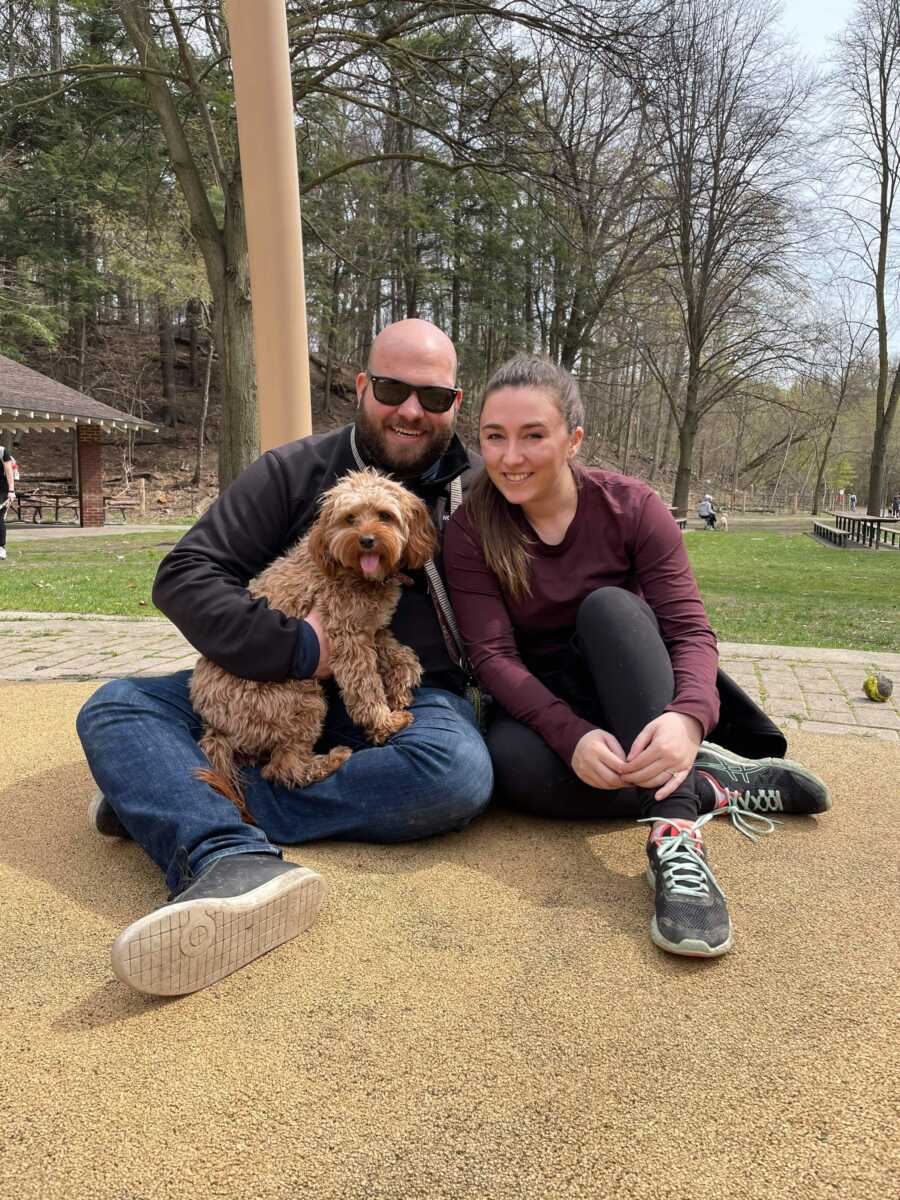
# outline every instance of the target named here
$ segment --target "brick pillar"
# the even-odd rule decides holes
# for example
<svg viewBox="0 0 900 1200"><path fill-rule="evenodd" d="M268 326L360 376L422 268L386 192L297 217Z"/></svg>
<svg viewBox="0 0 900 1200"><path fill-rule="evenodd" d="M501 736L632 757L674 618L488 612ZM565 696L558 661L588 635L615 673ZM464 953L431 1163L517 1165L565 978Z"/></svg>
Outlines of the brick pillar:
<svg viewBox="0 0 900 1200"><path fill-rule="evenodd" d="M79 488L81 519L81 526L103 526L104 520L102 461L102 431L100 426L78 424L77 429L77 447L79 474Z"/></svg>

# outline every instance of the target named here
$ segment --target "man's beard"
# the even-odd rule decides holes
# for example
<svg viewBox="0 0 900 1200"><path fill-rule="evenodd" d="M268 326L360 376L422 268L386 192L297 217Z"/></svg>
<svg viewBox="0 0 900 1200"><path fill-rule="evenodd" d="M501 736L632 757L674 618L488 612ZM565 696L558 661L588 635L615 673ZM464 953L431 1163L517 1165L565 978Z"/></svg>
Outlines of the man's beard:
<svg viewBox="0 0 900 1200"><path fill-rule="evenodd" d="M410 447L406 453L398 455L388 443L382 426L372 421L364 410L360 410L356 419L356 429L358 442L374 465L392 474L399 479L414 479L424 473L444 454L454 435L454 426L429 427L425 428L423 437Z"/></svg>

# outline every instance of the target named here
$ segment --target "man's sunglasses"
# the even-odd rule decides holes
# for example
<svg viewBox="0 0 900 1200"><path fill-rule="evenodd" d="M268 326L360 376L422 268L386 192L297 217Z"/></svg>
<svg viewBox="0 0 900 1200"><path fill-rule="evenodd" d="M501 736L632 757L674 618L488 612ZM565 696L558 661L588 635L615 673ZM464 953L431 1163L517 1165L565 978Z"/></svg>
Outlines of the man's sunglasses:
<svg viewBox="0 0 900 1200"><path fill-rule="evenodd" d="M393 407L399 407L415 391L422 408L429 413L444 413L450 409L460 394L459 389L439 386L417 386L400 380L368 374L374 396L379 403Z"/></svg>

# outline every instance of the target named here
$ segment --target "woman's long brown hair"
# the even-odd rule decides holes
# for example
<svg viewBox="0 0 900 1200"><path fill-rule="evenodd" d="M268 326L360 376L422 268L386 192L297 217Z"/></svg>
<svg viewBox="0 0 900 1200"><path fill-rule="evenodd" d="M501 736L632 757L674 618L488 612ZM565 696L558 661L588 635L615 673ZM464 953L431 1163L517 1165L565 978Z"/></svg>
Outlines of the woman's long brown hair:
<svg viewBox="0 0 900 1200"><path fill-rule="evenodd" d="M493 483L484 469L468 492L465 502L466 511L480 538L487 565L497 577L503 589L514 601L531 594L530 538L514 517L518 507L511 505ZM564 420L569 434L584 423L584 412L577 383L568 372L544 358L520 354L498 368L488 381L479 407L479 425L487 401L491 394L505 387L535 388L546 393Z"/></svg>

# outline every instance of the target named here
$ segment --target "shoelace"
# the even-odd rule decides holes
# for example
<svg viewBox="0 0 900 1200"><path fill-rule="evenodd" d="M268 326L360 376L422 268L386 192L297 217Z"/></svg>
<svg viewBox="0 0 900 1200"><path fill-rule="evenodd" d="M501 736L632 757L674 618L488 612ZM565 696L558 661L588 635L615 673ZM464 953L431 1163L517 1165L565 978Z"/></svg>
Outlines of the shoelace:
<svg viewBox="0 0 900 1200"><path fill-rule="evenodd" d="M657 853L658 867L671 894L695 898L709 895L711 885L724 901L725 896L703 854L696 854L697 844L692 835L718 813L712 812L699 817L691 826L674 835L665 835L657 841ZM662 818L641 818L638 823L654 823Z"/></svg>
<svg viewBox="0 0 900 1200"><path fill-rule="evenodd" d="M770 811L781 811L780 791L760 790L755 795L749 790L731 789L722 784L706 771L698 771L698 775L707 781L713 789L717 806L711 815L729 815L735 828L750 840L756 842L763 836L773 833L782 822L767 817L758 810L761 805L761 797L765 796ZM769 806L778 804L773 808Z"/></svg>
<svg viewBox="0 0 900 1200"><path fill-rule="evenodd" d="M774 832L776 826L784 823L767 817L760 812L744 807L738 799L749 794L725 788L725 792L727 803L720 808L715 809L712 815L725 814L729 815L735 828L743 835L753 842L758 842L762 836L766 836ZM759 822L755 827L752 822Z"/></svg>
<svg viewBox="0 0 900 1200"><path fill-rule="evenodd" d="M753 793L750 789L741 790L724 788L730 796L738 797L748 809L755 812L764 811L783 811L783 804L780 789L766 789L762 788Z"/></svg>

